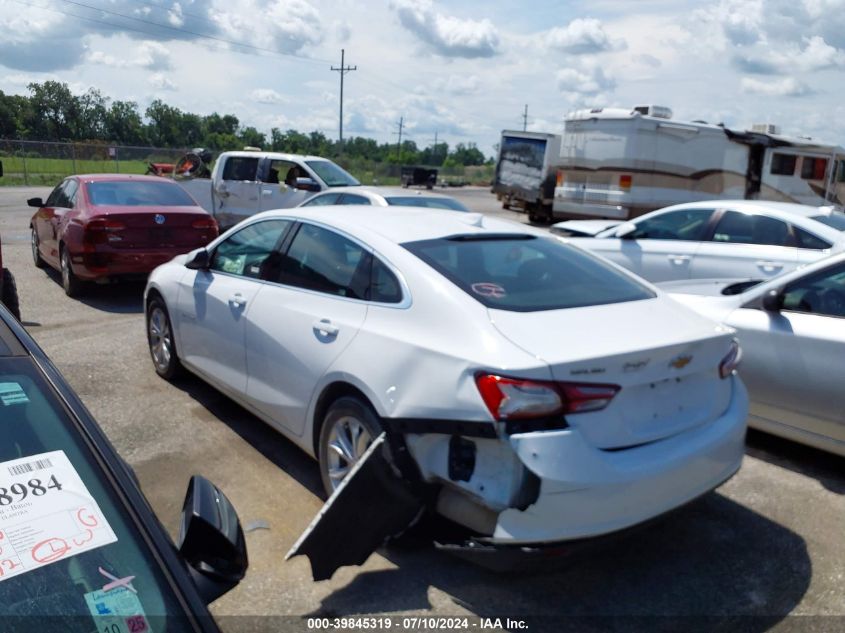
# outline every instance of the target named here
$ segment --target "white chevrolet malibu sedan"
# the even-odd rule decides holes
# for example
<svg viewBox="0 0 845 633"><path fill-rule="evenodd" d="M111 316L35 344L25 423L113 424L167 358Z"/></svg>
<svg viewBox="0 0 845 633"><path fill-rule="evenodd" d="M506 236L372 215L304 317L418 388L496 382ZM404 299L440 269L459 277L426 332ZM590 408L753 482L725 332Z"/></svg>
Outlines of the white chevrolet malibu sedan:
<svg viewBox="0 0 845 633"><path fill-rule="evenodd" d="M168 379L184 367L243 405L318 460L326 491L335 490L372 441L384 431L393 450L411 458L417 483L429 490L427 505L494 544L539 544L595 536L619 530L669 511L717 487L739 469L743 453L748 394L734 371L740 355L732 330L694 313L628 272L543 231L477 214L418 208L381 209L362 206L287 209L257 214L202 248L155 269L145 290L146 327L155 371Z"/></svg>

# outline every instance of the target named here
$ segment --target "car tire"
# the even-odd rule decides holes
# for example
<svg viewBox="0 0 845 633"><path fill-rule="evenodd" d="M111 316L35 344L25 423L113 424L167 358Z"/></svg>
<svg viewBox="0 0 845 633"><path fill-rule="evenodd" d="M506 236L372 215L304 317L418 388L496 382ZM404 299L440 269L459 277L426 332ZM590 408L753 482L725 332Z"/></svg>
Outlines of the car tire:
<svg viewBox="0 0 845 633"><path fill-rule="evenodd" d="M62 285L66 295L70 297L77 297L81 295L84 289L84 283L73 272L68 251L63 244L60 248L60 271L62 279Z"/></svg>
<svg viewBox="0 0 845 633"><path fill-rule="evenodd" d="M149 302L146 312L146 325L148 345L155 371L158 375L166 380L170 381L182 374L183 368L177 354L171 321L166 307L163 300L157 297Z"/></svg>
<svg viewBox="0 0 845 633"><path fill-rule="evenodd" d="M39 248L40 242L36 230L33 226L31 229L31 246L33 261L34 265L38 268L45 268L46 263L40 254Z"/></svg>
<svg viewBox="0 0 845 633"><path fill-rule="evenodd" d="M376 414L369 405L356 397L346 396L340 398L330 405L323 418L318 446L318 456L322 481L326 493L329 497L361 456L382 431L382 426Z"/></svg>
<svg viewBox="0 0 845 633"><path fill-rule="evenodd" d="M6 268L2 268L2 296L0 296L1 301L19 322L21 317L20 313L19 300L15 279L11 272Z"/></svg>

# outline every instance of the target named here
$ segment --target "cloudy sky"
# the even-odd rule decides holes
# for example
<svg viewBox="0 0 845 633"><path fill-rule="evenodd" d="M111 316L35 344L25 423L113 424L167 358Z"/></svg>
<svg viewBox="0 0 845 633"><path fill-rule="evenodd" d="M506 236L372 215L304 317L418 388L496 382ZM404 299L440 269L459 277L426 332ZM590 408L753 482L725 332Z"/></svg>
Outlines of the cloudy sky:
<svg viewBox="0 0 845 633"><path fill-rule="evenodd" d="M582 107L657 104L672 107L676 119L698 119L742 127L758 122L778 123L785 133L805 135L845 145L845 51L845 0L532 0L289 0L0 0L0 91L25 94L27 82L55 79L68 83L76 93L93 86L112 98L137 101L142 109L156 97L187 111L233 113L244 123L268 132L271 127L338 134L338 74L329 68L340 64L340 49L358 70L345 75L344 134L394 141L400 116L405 120L404 134L422 147L431 144L435 136L450 143L474 142L489 156L503 128L521 129L523 109L528 104L528 129L561 132L565 112Z"/></svg>

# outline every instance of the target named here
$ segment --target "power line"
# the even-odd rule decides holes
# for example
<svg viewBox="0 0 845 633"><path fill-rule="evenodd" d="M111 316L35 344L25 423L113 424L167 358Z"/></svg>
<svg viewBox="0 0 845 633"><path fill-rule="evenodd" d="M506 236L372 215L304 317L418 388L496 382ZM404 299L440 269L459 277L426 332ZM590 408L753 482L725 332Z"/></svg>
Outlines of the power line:
<svg viewBox="0 0 845 633"><path fill-rule="evenodd" d="M342 149L343 137L343 97L344 75L350 72L357 70L357 66L345 66L344 63L345 50L342 48L341 55L341 64L339 68L331 66L331 71L335 71L339 72L340 78L340 104L339 127L339 142Z"/></svg>

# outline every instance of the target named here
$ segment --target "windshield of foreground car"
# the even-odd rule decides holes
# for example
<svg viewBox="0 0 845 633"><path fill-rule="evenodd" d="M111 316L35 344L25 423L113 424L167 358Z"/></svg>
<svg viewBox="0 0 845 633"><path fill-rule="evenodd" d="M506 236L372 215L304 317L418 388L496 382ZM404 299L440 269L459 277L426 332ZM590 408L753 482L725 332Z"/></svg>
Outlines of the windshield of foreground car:
<svg viewBox="0 0 845 633"><path fill-rule="evenodd" d="M352 186L357 186L361 183L347 172L333 162L326 160L318 161L306 161L306 163L329 187Z"/></svg>
<svg viewBox="0 0 845 633"><path fill-rule="evenodd" d="M195 201L179 185L165 181L159 182L140 181L132 182L113 181L88 183L86 187L92 204L97 206L106 205L139 206L197 206Z"/></svg>
<svg viewBox="0 0 845 633"><path fill-rule="evenodd" d="M57 630L86 633L111 629L109 617L119 617L124 630L178 632L192 630L179 600L116 490L74 421L30 357L0 357L0 509L0 619L3 631ZM131 581L106 589L111 582L131 577Z"/></svg>
<svg viewBox="0 0 845 633"><path fill-rule="evenodd" d="M505 235L485 234L471 234L407 243L402 245L468 294L489 308L525 312L580 307L649 299L657 296L644 285L599 259L555 238L543 238L522 234Z"/></svg>
<svg viewBox="0 0 845 633"><path fill-rule="evenodd" d="M396 206L407 206L433 208L444 209L465 212L469 212L469 209L457 200L450 198L441 198L418 196L403 196L401 197L386 197L385 199L389 205Z"/></svg>

